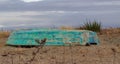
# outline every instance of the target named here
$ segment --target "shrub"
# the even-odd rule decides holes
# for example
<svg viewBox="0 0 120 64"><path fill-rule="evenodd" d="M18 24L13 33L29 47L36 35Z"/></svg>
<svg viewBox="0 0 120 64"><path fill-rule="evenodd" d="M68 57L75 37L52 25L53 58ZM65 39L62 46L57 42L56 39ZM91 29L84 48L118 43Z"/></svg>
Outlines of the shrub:
<svg viewBox="0 0 120 64"><path fill-rule="evenodd" d="M101 23L96 21L92 22L88 21L90 22L83 23L85 24L83 26L85 30L89 30L97 32L100 32L101 30Z"/></svg>

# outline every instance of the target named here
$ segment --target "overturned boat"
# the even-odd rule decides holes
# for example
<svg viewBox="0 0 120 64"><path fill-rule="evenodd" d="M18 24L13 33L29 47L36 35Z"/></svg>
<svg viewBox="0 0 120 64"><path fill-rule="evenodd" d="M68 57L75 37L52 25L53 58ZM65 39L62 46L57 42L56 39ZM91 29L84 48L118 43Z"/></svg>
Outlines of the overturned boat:
<svg viewBox="0 0 120 64"><path fill-rule="evenodd" d="M98 44L100 43L97 35L96 32L85 30L67 30L51 29L34 29L30 30L19 30L12 32L8 39L7 43L6 43L7 45L20 46L37 46L41 45L38 43L45 39L45 45L49 46L50 45L54 46L55 45L60 45L60 46L72 44L73 45L81 45L94 44Z"/></svg>

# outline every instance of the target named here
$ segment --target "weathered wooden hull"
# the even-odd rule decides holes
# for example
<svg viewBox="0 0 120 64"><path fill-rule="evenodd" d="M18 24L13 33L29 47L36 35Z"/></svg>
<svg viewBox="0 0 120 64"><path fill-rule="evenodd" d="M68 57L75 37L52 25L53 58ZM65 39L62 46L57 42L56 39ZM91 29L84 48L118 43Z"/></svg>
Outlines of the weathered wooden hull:
<svg viewBox="0 0 120 64"><path fill-rule="evenodd" d="M45 38L47 39L45 45L67 45L71 44L76 45L86 45L87 43L89 44L93 43L95 44L99 44L99 40L96 33L91 31L85 30L65 30L49 29L40 29L36 30L21 30L15 31L12 33L11 34L9 38L8 39L7 43L5 44L10 45L21 46L19 45L24 46L32 46L30 45L35 46L40 45L39 43L35 41L37 39L41 41L42 40Z"/></svg>

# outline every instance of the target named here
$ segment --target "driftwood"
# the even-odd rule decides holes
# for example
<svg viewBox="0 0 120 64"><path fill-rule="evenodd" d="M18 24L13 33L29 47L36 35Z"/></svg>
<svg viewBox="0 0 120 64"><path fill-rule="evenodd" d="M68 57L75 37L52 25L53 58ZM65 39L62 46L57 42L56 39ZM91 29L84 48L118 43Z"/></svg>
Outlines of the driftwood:
<svg viewBox="0 0 120 64"><path fill-rule="evenodd" d="M40 44L37 48L37 50L31 54L34 56L25 64L31 64L34 60L37 54L38 52L39 54L40 49L42 49L45 44L47 39L45 38L42 40L36 39L35 41L39 44Z"/></svg>

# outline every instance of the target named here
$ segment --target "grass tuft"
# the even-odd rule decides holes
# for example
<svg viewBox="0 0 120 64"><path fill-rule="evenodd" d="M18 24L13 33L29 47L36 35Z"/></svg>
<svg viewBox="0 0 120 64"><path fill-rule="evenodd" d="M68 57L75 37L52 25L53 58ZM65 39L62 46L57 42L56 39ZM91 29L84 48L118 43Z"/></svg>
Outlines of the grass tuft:
<svg viewBox="0 0 120 64"><path fill-rule="evenodd" d="M100 32L101 30L101 23L96 21L92 22L88 21L90 22L83 23L85 24L83 26L85 30L90 30L96 32Z"/></svg>

